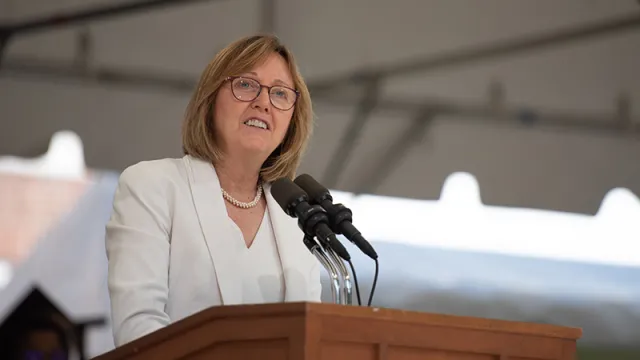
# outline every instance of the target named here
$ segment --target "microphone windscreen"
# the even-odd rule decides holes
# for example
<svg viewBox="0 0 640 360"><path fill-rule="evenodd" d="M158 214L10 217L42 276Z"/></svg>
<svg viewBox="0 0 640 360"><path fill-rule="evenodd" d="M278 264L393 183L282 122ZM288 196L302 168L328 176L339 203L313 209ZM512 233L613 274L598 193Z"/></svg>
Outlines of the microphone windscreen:
<svg viewBox="0 0 640 360"><path fill-rule="evenodd" d="M294 203L301 198L307 198L307 194L301 188L288 178L280 178L273 182L271 186L271 193L276 201L285 212L290 215L289 206Z"/></svg>
<svg viewBox="0 0 640 360"><path fill-rule="evenodd" d="M329 196L329 190L325 187L319 183L311 176L307 174L302 174L295 179L295 183L307 193L310 199L312 199L318 202L322 201L325 197Z"/></svg>

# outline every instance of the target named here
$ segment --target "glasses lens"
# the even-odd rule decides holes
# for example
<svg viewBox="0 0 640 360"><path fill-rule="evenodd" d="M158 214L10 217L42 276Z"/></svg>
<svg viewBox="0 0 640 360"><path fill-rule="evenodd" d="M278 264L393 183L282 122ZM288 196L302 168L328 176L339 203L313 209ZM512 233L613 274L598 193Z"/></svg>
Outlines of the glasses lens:
<svg viewBox="0 0 640 360"><path fill-rule="evenodd" d="M298 95L291 89L284 87L274 86L276 87L271 88L270 94L270 98L273 105L277 108L284 110L289 110L294 104Z"/></svg>
<svg viewBox="0 0 640 360"><path fill-rule="evenodd" d="M235 78L232 83L232 90L234 95L238 100L245 101L251 101L255 99L260 91L260 84L256 81L251 79L243 78Z"/></svg>

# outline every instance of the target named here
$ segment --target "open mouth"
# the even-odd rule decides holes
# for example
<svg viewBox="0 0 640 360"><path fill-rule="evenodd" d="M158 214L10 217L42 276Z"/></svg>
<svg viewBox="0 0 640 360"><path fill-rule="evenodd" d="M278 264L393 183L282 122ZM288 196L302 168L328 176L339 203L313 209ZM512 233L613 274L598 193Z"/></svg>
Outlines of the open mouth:
<svg viewBox="0 0 640 360"><path fill-rule="evenodd" d="M268 130L268 126L267 123L261 120L257 119L250 119L244 122L244 124L248 126L257 128L265 130Z"/></svg>

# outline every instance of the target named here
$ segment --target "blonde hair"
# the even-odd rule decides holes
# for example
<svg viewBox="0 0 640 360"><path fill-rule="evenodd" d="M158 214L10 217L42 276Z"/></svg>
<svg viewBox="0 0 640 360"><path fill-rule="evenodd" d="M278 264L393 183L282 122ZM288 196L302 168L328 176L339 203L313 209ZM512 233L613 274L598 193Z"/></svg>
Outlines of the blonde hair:
<svg viewBox="0 0 640 360"><path fill-rule="evenodd" d="M256 35L239 39L221 50L207 66L202 74L197 88L191 98L186 110L182 131L182 145L184 153L215 164L224 156L215 141L213 119L216 95L227 77L250 71L255 66L275 52L283 57L287 63L292 76L295 89L300 93L296 102L289 127L283 141L267 159L261 169L260 174L262 181L271 182L282 177L293 179L312 133L313 127L313 114L310 94L302 76L299 71L292 53L274 35Z"/></svg>

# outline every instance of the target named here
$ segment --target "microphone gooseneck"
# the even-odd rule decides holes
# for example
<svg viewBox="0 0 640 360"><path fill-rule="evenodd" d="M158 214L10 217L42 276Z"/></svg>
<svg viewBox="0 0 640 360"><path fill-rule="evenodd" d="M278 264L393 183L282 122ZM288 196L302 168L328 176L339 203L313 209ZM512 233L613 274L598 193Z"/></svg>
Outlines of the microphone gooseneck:
<svg viewBox="0 0 640 360"><path fill-rule="evenodd" d="M328 255L328 258L332 260L338 273L340 276L342 287L342 304L352 305L353 301L353 294L352 286L351 277L349 272L343 261L341 260L333 249L325 247L326 254ZM351 261L348 262L351 263Z"/></svg>
<svg viewBox="0 0 640 360"><path fill-rule="evenodd" d="M342 304L343 302L340 280L338 273L338 271L332 262L327 256L320 246L312 238L307 235L304 235L303 242L309 250L317 259L327 272L329 276L331 283L331 291L333 303Z"/></svg>

